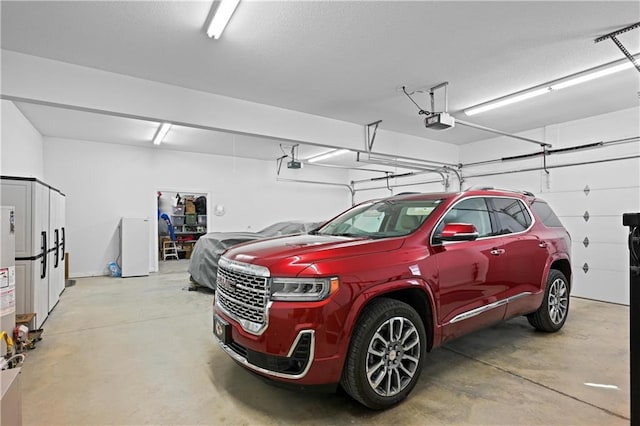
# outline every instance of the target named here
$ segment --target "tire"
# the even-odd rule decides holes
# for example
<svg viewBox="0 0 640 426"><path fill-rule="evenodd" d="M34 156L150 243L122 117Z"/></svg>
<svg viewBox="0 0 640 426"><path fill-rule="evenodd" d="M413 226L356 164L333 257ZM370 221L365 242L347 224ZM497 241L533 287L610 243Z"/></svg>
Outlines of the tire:
<svg viewBox="0 0 640 426"><path fill-rule="evenodd" d="M539 331L550 332L556 332L562 328L567 318L569 310L569 287L567 279L562 272L553 269L549 271L543 302L537 311L526 316L530 324Z"/></svg>
<svg viewBox="0 0 640 426"><path fill-rule="evenodd" d="M421 373L427 345L427 340L424 325L418 313L408 304L393 299L381 298L375 300L363 310L354 329L341 381L342 388L357 401L369 408L377 410L388 408L403 400L411 391L417 382Z"/></svg>

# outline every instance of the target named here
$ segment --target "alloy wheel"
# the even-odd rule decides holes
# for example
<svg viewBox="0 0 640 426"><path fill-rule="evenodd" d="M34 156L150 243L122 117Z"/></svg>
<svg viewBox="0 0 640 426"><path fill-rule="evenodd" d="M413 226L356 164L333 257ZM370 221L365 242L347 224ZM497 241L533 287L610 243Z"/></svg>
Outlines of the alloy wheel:
<svg viewBox="0 0 640 426"><path fill-rule="evenodd" d="M549 315L552 322L557 325L561 323L567 314L568 306L568 293L566 284L564 280L557 278L551 284L548 295L548 301Z"/></svg>
<svg viewBox="0 0 640 426"><path fill-rule="evenodd" d="M368 382L372 389L379 395L387 397L396 395L408 385L416 374L420 358L420 340L418 331L411 321L403 317L392 317L384 322L378 327L370 341L367 353L366 372Z"/></svg>

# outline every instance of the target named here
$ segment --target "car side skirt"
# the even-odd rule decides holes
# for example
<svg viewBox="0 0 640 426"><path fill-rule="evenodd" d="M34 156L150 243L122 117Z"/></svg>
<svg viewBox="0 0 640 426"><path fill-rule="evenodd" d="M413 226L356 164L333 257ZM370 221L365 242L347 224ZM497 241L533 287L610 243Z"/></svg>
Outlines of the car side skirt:
<svg viewBox="0 0 640 426"><path fill-rule="evenodd" d="M508 298L496 301L491 303L462 313L457 315L450 320L448 324L452 324L461 321L469 319L493 309L503 306L518 299L532 295L532 292L525 292L514 295Z"/></svg>

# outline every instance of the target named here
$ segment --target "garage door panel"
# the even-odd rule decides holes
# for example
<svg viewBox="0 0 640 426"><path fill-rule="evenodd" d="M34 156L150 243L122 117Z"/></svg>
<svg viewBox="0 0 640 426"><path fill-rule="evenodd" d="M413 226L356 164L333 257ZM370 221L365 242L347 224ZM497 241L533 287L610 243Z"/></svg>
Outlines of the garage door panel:
<svg viewBox="0 0 640 426"><path fill-rule="evenodd" d="M586 164L577 166L551 169L551 189L555 191L564 191L584 188L586 185L597 188L605 188L638 185L640 166L640 159L628 159L616 161L591 164ZM585 161L597 161L606 158L614 158L618 155L609 150L605 151L597 151L593 158L583 159L576 155L571 158L563 156L561 160L552 160L554 164ZM637 144L629 144L621 156L640 154L640 150Z"/></svg>
<svg viewBox="0 0 640 426"><path fill-rule="evenodd" d="M640 207L640 195L638 187L628 186L627 187L592 189L587 196L582 189L564 192L545 193L540 197L545 199L554 210L559 217L572 216L582 216L587 210L591 216L613 215L620 216L623 212L632 211L637 211Z"/></svg>
<svg viewBox="0 0 640 426"><path fill-rule="evenodd" d="M585 298L629 305L629 272L614 271L595 269L591 270L586 274L574 264L573 273L573 286L572 295Z"/></svg>
<svg viewBox="0 0 640 426"><path fill-rule="evenodd" d="M574 266L582 268L586 262L590 269L596 268L606 270L613 270L623 272L628 271L629 261L629 253L626 244L591 244L586 248L580 243L576 244L574 243L572 249L572 258Z"/></svg>

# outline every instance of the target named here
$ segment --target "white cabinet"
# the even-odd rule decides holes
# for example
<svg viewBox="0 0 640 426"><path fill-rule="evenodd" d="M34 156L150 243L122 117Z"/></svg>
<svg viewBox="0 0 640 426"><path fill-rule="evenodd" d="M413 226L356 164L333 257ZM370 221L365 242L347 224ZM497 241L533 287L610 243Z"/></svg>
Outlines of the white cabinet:
<svg viewBox="0 0 640 426"><path fill-rule="evenodd" d="M65 283L65 266L64 261L65 255L66 235L64 223L65 205L65 200L63 195L56 191L51 190L49 193L49 225L48 260L49 282L48 311L50 312L55 306L59 300L59 296L63 292Z"/></svg>
<svg viewBox="0 0 640 426"><path fill-rule="evenodd" d="M1 181L1 204L15 206L16 282L16 314L36 313L36 328L40 327L57 302L64 287L64 264L61 260L65 248L64 213L64 194L48 185L33 178L9 177L2 176ZM56 264L56 252L58 256Z"/></svg>

